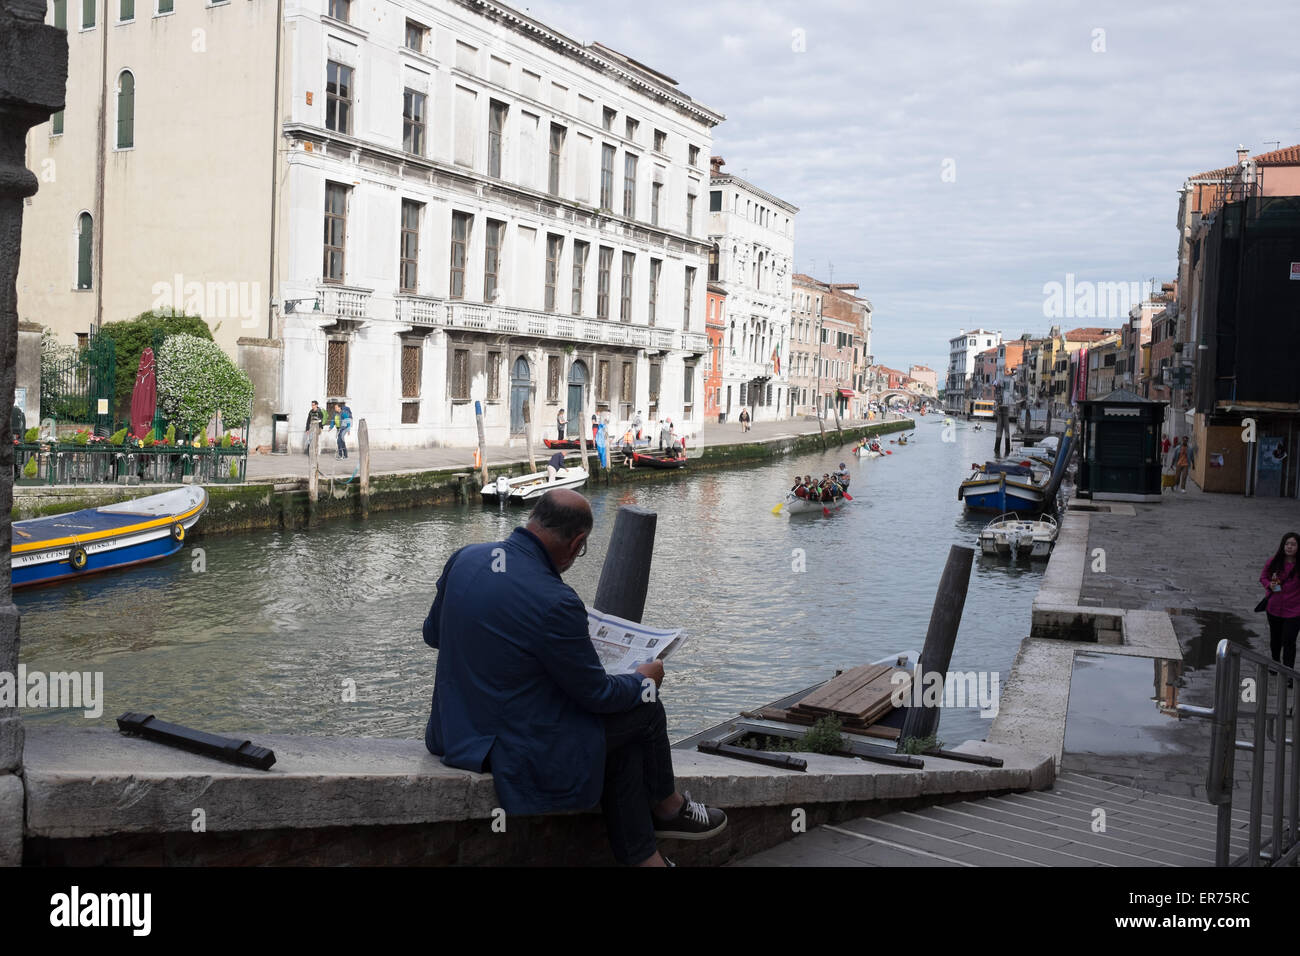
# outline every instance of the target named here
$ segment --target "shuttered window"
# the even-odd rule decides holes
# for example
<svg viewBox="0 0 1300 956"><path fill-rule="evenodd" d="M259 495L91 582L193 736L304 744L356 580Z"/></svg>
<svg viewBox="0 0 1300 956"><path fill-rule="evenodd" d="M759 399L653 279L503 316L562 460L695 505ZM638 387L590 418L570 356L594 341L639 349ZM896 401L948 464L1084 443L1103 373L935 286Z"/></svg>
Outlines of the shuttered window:
<svg viewBox="0 0 1300 956"><path fill-rule="evenodd" d="M613 248L601 247L599 251L597 313L598 318L609 319L609 302Z"/></svg>
<svg viewBox="0 0 1300 956"><path fill-rule="evenodd" d="M128 71L123 71L119 76L117 98L117 149L133 148L134 143L134 118L135 84L133 74Z"/></svg>
<svg viewBox="0 0 1300 956"><path fill-rule="evenodd" d="M487 400L496 401L500 400L500 387L502 356L501 352L489 352L487 366Z"/></svg>
<svg viewBox="0 0 1300 956"><path fill-rule="evenodd" d="M450 379L451 398L455 400L466 400L470 399L469 350L465 349L454 349L452 372Z"/></svg>
<svg viewBox="0 0 1300 956"><path fill-rule="evenodd" d="M93 225L93 217L88 213L83 213L79 216L78 225L78 268L77 289L92 289Z"/></svg>
<svg viewBox="0 0 1300 956"><path fill-rule="evenodd" d="M547 402L558 402L561 373L561 360L559 355L549 355L547 369L548 373L547 390Z"/></svg>
<svg viewBox="0 0 1300 956"><path fill-rule="evenodd" d="M332 340L328 342L326 377L326 387L327 397L342 397L347 395L348 375L348 344L346 340Z"/></svg>
<svg viewBox="0 0 1300 956"><path fill-rule="evenodd" d="M421 393L422 363L422 343L403 343L401 357L402 398L419 398Z"/></svg>
<svg viewBox="0 0 1300 956"><path fill-rule="evenodd" d="M601 402L608 402L610 397L610 362L607 360L602 360L598 362L597 383L597 400Z"/></svg>

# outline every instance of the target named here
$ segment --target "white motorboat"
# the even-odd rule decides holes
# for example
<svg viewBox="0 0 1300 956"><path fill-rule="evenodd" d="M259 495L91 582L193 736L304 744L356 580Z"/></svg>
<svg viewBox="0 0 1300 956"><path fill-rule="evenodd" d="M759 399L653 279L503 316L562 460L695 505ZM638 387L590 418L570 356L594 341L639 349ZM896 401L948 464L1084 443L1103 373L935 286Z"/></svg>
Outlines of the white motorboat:
<svg viewBox="0 0 1300 956"><path fill-rule="evenodd" d="M521 502L532 501L552 490L563 488L577 488L585 484L589 476L585 469L576 466L561 469L557 472L554 479L548 479L548 472L539 472L512 478L500 476L480 489L481 496L486 500Z"/></svg>
<svg viewBox="0 0 1300 956"><path fill-rule="evenodd" d="M1044 515L1036 519L1023 519L1012 513L1002 515L987 525L980 535L980 546L983 554L1000 556L1042 558L1049 557L1058 533L1057 523L1050 515Z"/></svg>

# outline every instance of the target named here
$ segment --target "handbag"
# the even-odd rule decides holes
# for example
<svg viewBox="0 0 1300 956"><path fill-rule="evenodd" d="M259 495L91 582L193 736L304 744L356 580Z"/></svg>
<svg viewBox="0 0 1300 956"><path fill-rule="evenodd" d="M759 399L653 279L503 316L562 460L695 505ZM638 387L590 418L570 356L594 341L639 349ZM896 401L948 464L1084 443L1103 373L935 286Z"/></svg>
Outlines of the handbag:
<svg viewBox="0 0 1300 956"><path fill-rule="evenodd" d="M1270 595L1267 594L1254 609L1256 613L1266 611Z"/></svg>

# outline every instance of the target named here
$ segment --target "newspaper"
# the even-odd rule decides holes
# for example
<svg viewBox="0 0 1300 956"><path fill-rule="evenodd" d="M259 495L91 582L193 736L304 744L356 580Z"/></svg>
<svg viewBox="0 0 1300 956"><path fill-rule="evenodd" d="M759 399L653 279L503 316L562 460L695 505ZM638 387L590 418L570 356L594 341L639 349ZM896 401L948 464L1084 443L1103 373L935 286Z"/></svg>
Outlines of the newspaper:
<svg viewBox="0 0 1300 956"><path fill-rule="evenodd" d="M589 634L601 663L609 674L633 673L639 664L657 659L662 660L686 643L686 635L681 629L673 630L653 628L588 608Z"/></svg>

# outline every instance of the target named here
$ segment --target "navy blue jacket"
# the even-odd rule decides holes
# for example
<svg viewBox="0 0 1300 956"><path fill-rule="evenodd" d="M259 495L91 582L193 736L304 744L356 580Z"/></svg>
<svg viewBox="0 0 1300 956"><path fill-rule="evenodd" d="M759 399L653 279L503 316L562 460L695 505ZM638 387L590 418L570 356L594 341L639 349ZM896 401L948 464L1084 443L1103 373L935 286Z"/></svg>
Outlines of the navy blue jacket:
<svg viewBox="0 0 1300 956"><path fill-rule="evenodd" d="M447 765L477 772L491 770L500 804L507 813L523 815L592 808L599 802L603 785L605 742L602 714L626 711L641 703L641 675L607 675L589 639L586 609L576 592L564 582L540 540L525 528L517 528L506 541L466 546L450 556L437 583L437 594L423 628L424 641L439 651L426 746Z"/></svg>

